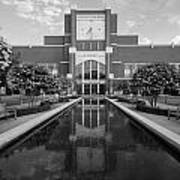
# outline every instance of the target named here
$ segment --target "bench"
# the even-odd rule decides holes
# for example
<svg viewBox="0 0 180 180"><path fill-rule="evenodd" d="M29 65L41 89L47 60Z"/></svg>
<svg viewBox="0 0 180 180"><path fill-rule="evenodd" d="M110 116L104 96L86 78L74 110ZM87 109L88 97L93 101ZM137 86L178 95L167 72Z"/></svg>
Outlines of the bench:
<svg viewBox="0 0 180 180"><path fill-rule="evenodd" d="M16 121L17 118L17 112L15 108L6 106L6 104L4 104L0 103L0 119L3 118L7 118L7 117L12 115Z"/></svg>
<svg viewBox="0 0 180 180"><path fill-rule="evenodd" d="M178 106L176 110L172 110L168 109L168 119L169 121L171 116L177 117L176 118L176 120L180 119L180 107Z"/></svg>

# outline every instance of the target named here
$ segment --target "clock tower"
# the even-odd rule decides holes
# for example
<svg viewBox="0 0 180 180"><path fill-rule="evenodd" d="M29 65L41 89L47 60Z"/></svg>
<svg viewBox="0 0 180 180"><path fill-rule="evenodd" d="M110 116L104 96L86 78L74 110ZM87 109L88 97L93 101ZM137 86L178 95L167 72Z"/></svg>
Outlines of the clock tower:
<svg viewBox="0 0 180 180"><path fill-rule="evenodd" d="M110 71L110 58L113 51L112 47L110 47L110 35L111 29L110 25L111 15L111 11L109 8L104 10L71 10L69 25L71 41L71 46L69 49L69 56L70 66L68 75L72 78L73 90L80 94L89 96L96 95L102 95L110 91L109 81L110 81L109 77Z"/></svg>
<svg viewBox="0 0 180 180"><path fill-rule="evenodd" d="M76 25L77 23L76 30L76 39L79 40L97 40L105 40L105 14L78 14L76 18Z"/></svg>

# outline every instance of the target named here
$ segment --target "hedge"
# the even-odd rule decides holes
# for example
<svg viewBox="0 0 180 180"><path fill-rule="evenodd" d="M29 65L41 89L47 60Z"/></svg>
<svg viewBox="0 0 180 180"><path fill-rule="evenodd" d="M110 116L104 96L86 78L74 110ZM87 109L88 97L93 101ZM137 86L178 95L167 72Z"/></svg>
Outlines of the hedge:
<svg viewBox="0 0 180 180"><path fill-rule="evenodd" d="M161 115L168 116L168 109L161 109L157 107L152 107L145 105L137 104L136 108L139 112L140 111L152 114Z"/></svg>

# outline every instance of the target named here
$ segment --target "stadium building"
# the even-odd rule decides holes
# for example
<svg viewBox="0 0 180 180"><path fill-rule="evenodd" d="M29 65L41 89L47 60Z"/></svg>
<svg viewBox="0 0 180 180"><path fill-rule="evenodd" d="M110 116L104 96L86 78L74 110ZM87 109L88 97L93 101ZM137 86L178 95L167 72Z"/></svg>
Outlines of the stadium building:
<svg viewBox="0 0 180 180"><path fill-rule="evenodd" d="M134 72L141 66L152 63L170 63L180 69L180 46L170 45L138 45L138 35L130 35L122 36L117 34L117 14L112 13L111 9L99 10L78 10L72 9L70 13L65 15L65 21L64 25L65 33L63 36L44 36L44 45L36 46L14 46L13 50L15 54L19 59L21 63L32 63L47 67L51 72L53 74L57 74L69 78L72 82L72 89L79 94L83 94L87 95L111 93L115 90L118 83L131 79Z"/></svg>

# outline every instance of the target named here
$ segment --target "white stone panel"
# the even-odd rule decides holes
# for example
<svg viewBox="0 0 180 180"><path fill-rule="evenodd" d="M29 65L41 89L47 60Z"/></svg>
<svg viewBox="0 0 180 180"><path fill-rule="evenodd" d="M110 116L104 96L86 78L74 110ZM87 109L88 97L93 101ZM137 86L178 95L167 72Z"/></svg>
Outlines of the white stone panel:
<svg viewBox="0 0 180 180"><path fill-rule="evenodd" d="M76 57L75 64L77 65L86 61L90 60L94 60L105 65L105 52L103 51L79 51L76 53Z"/></svg>

